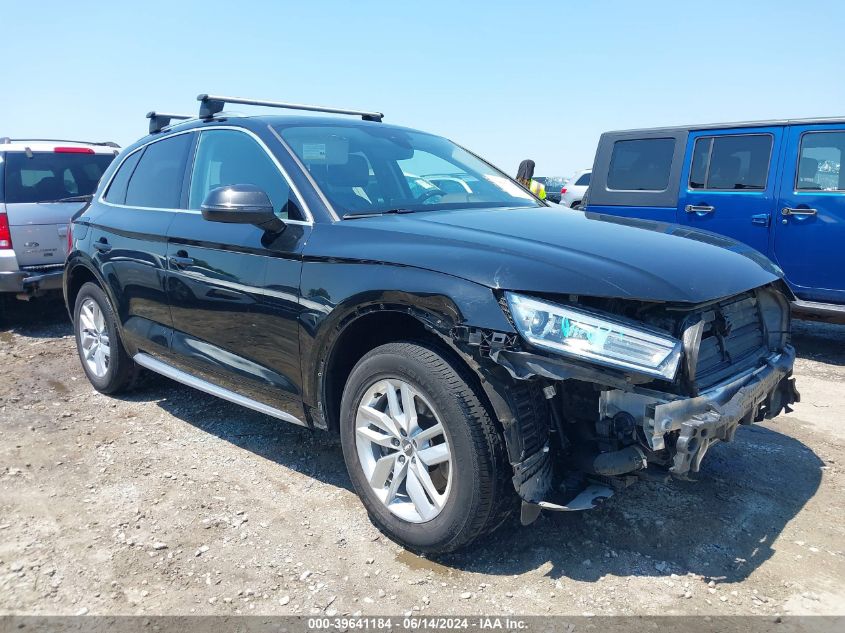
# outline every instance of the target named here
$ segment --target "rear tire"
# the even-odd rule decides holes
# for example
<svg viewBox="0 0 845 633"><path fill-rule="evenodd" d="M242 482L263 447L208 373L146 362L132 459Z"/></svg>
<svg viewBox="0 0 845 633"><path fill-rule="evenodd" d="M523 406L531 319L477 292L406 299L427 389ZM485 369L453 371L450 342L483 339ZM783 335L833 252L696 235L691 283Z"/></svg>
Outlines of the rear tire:
<svg viewBox="0 0 845 633"><path fill-rule="evenodd" d="M73 322L77 348L82 367L89 381L100 393L113 394L126 390L133 386L138 370L137 366L125 350L118 330L116 316L106 295L98 285L88 282L82 286L75 301Z"/></svg>
<svg viewBox="0 0 845 633"><path fill-rule="evenodd" d="M383 345L367 353L352 370L343 393L341 408L340 432L344 458L354 487L374 522L386 535L409 549L430 554L441 554L464 547L481 535L498 527L516 506L516 497L502 437L463 369L438 349L423 343L400 342ZM410 434L402 429L403 421L408 421L407 401L413 409ZM392 388L394 397L392 410L388 393ZM391 420L397 420L394 433L389 429ZM418 482L425 481L423 497ZM432 467L434 452L440 461ZM378 464L386 461L391 464L383 468Z"/></svg>

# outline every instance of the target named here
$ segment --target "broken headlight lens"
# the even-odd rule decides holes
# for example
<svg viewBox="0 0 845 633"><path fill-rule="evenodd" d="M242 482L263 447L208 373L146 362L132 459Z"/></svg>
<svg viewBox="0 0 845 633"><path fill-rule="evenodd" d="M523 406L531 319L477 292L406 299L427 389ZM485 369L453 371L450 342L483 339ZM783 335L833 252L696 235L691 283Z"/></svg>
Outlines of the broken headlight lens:
<svg viewBox="0 0 845 633"><path fill-rule="evenodd" d="M680 341L671 337L630 326L582 311L509 292L505 295L518 332L533 345L560 353L617 368L630 370L670 380L674 379L680 361L682 346Z"/></svg>

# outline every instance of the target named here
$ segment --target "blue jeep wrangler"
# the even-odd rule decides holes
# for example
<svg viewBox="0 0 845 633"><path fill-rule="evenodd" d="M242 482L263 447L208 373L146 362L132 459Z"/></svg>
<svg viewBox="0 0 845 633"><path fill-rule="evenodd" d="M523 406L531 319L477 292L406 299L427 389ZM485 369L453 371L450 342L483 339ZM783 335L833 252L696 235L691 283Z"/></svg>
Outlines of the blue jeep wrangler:
<svg viewBox="0 0 845 633"><path fill-rule="evenodd" d="M601 136L594 162L591 185L584 208L588 212L657 220L711 231L739 240L771 258L784 272L787 282L797 298L794 305L796 314L845 323L845 174L839 169L845 148L845 118L832 119L786 120L607 132Z"/></svg>

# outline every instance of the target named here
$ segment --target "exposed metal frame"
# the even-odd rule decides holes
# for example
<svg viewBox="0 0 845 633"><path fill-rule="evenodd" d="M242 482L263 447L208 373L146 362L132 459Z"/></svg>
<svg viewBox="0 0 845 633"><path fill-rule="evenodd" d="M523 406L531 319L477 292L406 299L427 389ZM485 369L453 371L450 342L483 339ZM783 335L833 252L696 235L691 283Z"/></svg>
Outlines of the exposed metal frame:
<svg viewBox="0 0 845 633"><path fill-rule="evenodd" d="M326 113L346 115L359 116L364 120L369 121L381 122L384 116L382 112L364 111L341 108L262 100L227 96L211 95L203 93L196 97L200 103L199 118L207 119L223 111L226 104L235 104L250 105Z"/></svg>

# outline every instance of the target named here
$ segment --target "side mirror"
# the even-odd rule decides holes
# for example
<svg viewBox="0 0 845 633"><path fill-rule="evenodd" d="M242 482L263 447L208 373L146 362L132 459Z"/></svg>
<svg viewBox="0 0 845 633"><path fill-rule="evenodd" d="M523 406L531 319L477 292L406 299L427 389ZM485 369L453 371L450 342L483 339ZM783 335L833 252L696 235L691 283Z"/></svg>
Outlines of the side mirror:
<svg viewBox="0 0 845 633"><path fill-rule="evenodd" d="M204 219L215 222L243 224L253 224L265 230L275 232L281 232L285 226L284 222L275 214L271 201L267 193L258 187L246 184L236 184L216 188L210 191L201 205L201 212Z"/></svg>

